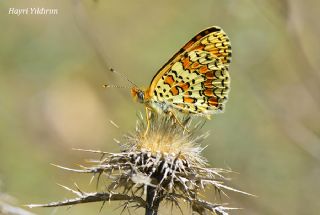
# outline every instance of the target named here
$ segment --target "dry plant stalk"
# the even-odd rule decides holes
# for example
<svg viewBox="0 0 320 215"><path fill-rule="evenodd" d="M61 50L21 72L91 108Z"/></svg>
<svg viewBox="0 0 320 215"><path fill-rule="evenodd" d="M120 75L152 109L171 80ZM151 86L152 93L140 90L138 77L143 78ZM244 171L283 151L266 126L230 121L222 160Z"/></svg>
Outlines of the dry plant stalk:
<svg viewBox="0 0 320 215"><path fill-rule="evenodd" d="M90 150L83 150L86 151L96 153L103 155L102 159L92 161L90 166L79 169L73 169L57 166L70 171L81 173L88 173L97 176L98 180L112 180L104 192L87 193L82 191L78 188L74 190L64 187L77 195L77 198L47 204L33 205L29 205L29 207L52 207L78 204L92 202L123 201L123 209L128 209L132 207L141 207L146 209L146 215L157 215L159 207L161 201L170 202L179 208L181 201L186 202L191 206L192 211L202 215L209 213L227 215L229 210L237 209L224 206L224 204L213 203L203 200L199 194L207 188L211 187L219 193L224 193L224 189L251 195L232 188L223 184L228 179L223 176L231 171L219 168L209 168L206 159L200 155L204 148L200 146L200 142L209 135L207 134L196 135L204 123L199 123L193 126L189 117L182 120L184 124L188 129L189 133L176 123L170 117L158 115L151 118L150 129L147 136L143 136L146 126L142 116L138 118L135 132L124 136L121 146L121 153L113 153Z"/></svg>

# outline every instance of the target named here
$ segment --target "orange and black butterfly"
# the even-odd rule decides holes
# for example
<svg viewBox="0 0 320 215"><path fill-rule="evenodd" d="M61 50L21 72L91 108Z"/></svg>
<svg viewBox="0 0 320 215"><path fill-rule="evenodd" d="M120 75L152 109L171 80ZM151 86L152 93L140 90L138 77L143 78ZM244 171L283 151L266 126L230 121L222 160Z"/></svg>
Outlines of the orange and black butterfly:
<svg viewBox="0 0 320 215"><path fill-rule="evenodd" d="M152 80L149 86L145 91L135 86L131 88L131 93L134 99L146 106L148 118L148 110L154 111L158 113L172 114L175 117L177 112L180 112L202 116L209 118L211 114L220 112L224 109L224 105L228 98L228 94L230 90L229 64L231 60L231 45L229 39L223 30L218 27L211 27L202 31L195 36L176 53L155 75Z"/></svg>

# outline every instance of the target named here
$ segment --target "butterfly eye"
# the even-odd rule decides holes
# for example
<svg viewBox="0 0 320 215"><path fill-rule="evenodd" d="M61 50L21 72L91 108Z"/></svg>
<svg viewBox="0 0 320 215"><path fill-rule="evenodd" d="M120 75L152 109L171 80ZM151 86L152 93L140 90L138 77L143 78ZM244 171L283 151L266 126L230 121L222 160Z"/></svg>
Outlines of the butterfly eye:
<svg viewBox="0 0 320 215"><path fill-rule="evenodd" d="M139 91L137 95L138 97L138 101L141 103L145 102L144 101L144 92L143 91Z"/></svg>

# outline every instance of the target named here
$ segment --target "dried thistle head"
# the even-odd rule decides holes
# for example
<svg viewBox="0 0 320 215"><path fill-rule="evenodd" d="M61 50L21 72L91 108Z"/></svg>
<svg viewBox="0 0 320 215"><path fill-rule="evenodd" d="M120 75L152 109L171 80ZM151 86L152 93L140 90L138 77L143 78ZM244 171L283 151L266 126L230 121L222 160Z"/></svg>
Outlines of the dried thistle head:
<svg viewBox="0 0 320 215"><path fill-rule="evenodd" d="M96 193L100 195L95 201L118 200L123 200L126 207L133 204L137 207L143 207L150 211L148 214L156 215L160 202L164 201L172 203L178 207L182 201L188 203L191 207L193 211L202 215L208 212L215 214L228 214L227 211L236 208L229 208L217 203L211 203L201 199L199 194L210 186L219 193L224 193L223 190L230 190L247 194L224 185L225 178L224 174L231 171L218 168L209 168L206 159L200 155L204 148L200 146L201 141L209 135L207 134L198 134L203 123L199 123L191 126L191 118L183 118L182 122L189 132L167 116L162 116L158 115L151 118L149 132L144 136L146 124L141 115L138 119L135 132L125 135L121 143L121 153L109 153L98 151L90 151L105 155L103 159L94 161L92 165L81 170L66 169L79 172L98 174L100 180L104 180L104 176L111 182L102 193ZM77 194L83 200L88 198L88 194L84 195L82 192ZM90 202L92 202L92 196L90 196ZM104 198L100 197L105 194Z"/></svg>
<svg viewBox="0 0 320 215"><path fill-rule="evenodd" d="M199 129L203 126L204 122L199 122L193 126L191 126L192 119L188 117L181 120L184 128L176 122L170 117L158 115L154 115L151 119L149 131L146 136L144 133L147 125L141 114L137 120L135 133L126 134L123 142L125 143L121 145L123 151L131 152L136 151L141 151L151 153L151 155L155 157L160 155L172 157L176 157L188 163L194 163L203 166L206 162L205 158L200 155L203 149L200 144L208 135L208 133L203 134L199 134Z"/></svg>

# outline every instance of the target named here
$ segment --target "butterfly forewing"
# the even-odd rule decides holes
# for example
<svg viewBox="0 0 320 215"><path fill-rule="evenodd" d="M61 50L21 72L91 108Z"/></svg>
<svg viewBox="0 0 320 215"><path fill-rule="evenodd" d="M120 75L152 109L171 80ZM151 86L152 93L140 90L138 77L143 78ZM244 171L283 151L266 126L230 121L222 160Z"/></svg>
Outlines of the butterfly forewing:
<svg viewBox="0 0 320 215"><path fill-rule="evenodd" d="M193 38L176 54L164 65L154 77L151 83L149 90L150 96L153 100L170 104L174 109L189 113L208 115L223 110L224 104L227 99L230 86L230 80L228 71L228 67L231 60L231 46L228 38L224 32L219 27L212 27L201 32Z"/></svg>

